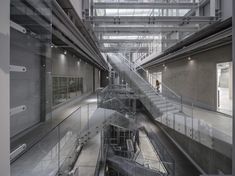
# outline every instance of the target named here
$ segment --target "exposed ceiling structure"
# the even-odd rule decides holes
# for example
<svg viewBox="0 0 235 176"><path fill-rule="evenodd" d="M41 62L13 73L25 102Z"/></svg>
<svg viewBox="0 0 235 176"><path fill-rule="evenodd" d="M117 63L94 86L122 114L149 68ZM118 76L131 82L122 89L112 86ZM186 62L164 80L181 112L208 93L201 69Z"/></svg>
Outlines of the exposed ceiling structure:
<svg viewBox="0 0 235 176"><path fill-rule="evenodd" d="M144 58L154 53L160 53L182 40L193 34L208 25L217 21L216 15L213 13L206 15L199 13L199 8L210 2L209 0L93 0L91 16L86 20L92 25L99 42L99 46L102 52L107 53L120 53L124 55L127 55L134 61Z"/></svg>
<svg viewBox="0 0 235 176"><path fill-rule="evenodd" d="M72 56L78 59L82 59L87 62L103 70L107 70L108 66L96 45L93 39L90 35L71 4L70 1L54 0L11 0L11 24L15 24L21 28L25 29L25 35L29 35L39 40L42 45L45 52L40 53L39 46L35 52L42 54L42 53L47 57L50 55L46 52L46 48L50 47L54 47L59 48L65 52L69 51L74 54ZM25 45L24 48L29 46Z"/></svg>

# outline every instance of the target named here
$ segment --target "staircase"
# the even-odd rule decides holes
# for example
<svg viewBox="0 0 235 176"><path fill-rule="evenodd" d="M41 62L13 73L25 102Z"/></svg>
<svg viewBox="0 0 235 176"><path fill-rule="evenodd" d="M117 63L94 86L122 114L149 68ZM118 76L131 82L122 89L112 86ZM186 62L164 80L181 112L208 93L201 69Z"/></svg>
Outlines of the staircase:
<svg viewBox="0 0 235 176"><path fill-rule="evenodd" d="M184 106L184 110L183 108L182 97L178 95L173 91L162 83L163 90L161 94L147 81L141 76L137 70L138 69L144 73L147 73L144 69L139 66L137 67L121 55L109 54L108 57L108 61L113 68L123 76L125 76L125 80L136 94L137 94L144 107L145 107L155 120L174 130L179 133L184 135L201 144L211 149L214 149L219 152L225 155L225 156L229 156L226 151L217 146L217 141L223 140L227 143L231 143L226 139L231 138L222 132L214 128L208 123L201 119L193 118L193 106Z"/></svg>
<svg viewBox="0 0 235 176"><path fill-rule="evenodd" d="M89 140L95 136L107 126L111 124L125 128L127 128L131 129L135 127L134 120L129 118L127 118L122 114L114 110L107 109L101 108L97 108L89 120L89 121L87 124L81 131L79 139L79 144L82 145L86 144Z"/></svg>
<svg viewBox="0 0 235 176"><path fill-rule="evenodd" d="M123 157L113 155L108 157L107 160L110 166L121 173L122 173L129 176L163 176L164 174L152 169L150 169L136 162Z"/></svg>
<svg viewBox="0 0 235 176"><path fill-rule="evenodd" d="M168 92L171 92L173 98L171 99L167 98L155 90L155 88L148 82L142 77L140 75L136 70L132 63L131 63L127 60L124 58L118 57L115 55L109 55L108 61L113 67L115 69L120 73L125 76L126 80L135 91L136 92L140 95L140 99L142 103L145 107L152 115L158 121L160 117L165 118L169 116L173 116L175 114L182 114L181 111L181 97L168 88L166 88Z"/></svg>

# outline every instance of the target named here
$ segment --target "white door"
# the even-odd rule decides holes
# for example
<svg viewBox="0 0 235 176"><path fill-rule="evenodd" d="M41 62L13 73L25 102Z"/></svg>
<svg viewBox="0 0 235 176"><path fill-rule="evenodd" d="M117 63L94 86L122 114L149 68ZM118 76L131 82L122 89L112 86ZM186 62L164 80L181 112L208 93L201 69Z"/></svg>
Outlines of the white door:
<svg viewBox="0 0 235 176"><path fill-rule="evenodd" d="M232 90L233 92L232 85L232 62L227 62L223 63L218 63L217 66L217 111L230 115L232 115Z"/></svg>

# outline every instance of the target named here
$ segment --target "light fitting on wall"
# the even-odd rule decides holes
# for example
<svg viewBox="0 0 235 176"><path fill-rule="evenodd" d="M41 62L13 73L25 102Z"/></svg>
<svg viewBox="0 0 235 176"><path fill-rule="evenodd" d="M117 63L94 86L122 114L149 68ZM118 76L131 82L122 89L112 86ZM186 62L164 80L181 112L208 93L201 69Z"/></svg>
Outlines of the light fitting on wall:
<svg viewBox="0 0 235 176"><path fill-rule="evenodd" d="M191 57L188 57L188 61L191 61L192 60Z"/></svg>
<svg viewBox="0 0 235 176"><path fill-rule="evenodd" d="M166 69L168 67L164 64L163 63L163 68Z"/></svg>
<svg viewBox="0 0 235 176"><path fill-rule="evenodd" d="M67 53L66 49L65 51L64 49L64 55L68 54Z"/></svg>

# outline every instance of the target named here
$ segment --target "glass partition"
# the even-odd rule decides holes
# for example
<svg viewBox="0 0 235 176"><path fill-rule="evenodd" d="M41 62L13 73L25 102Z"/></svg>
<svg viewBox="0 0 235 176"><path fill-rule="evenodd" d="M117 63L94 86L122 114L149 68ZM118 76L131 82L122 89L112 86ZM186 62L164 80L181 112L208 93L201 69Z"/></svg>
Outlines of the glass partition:
<svg viewBox="0 0 235 176"><path fill-rule="evenodd" d="M71 113L65 120L60 123L50 131L48 132L39 140L25 153L18 159L11 164L11 176L35 175L42 176L55 175L65 170L71 169L71 165L74 161L78 154L76 150L79 144L78 141L79 134L79 130L81 126L81 109L79 108Z"/></svg>
<svg viewBox="0 0 235 176"><path fill-rule="evenodd" d="M38 142L51 128L52 85L51 72L51 55L52 33L52 9L51 0L43 1L45 0L11 0L10 13L10 22L11 26L10 35L10 51L11 55L10 60L10 106L11 110L10 125L11 147L11 160L12 162L19 157L22 153L30 148ZM49 128L41 128L43 123ZM40 169L38 166L37 168L38 172ZM36 131L35 127L39 127Z"/></svg>

